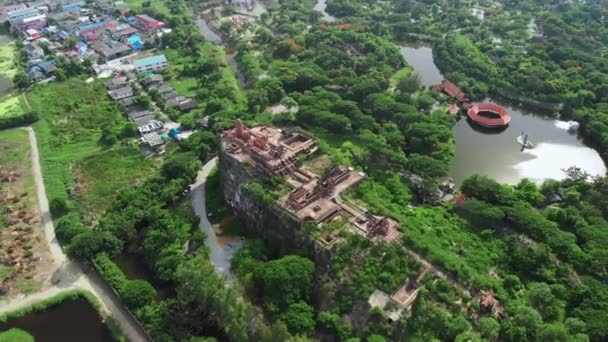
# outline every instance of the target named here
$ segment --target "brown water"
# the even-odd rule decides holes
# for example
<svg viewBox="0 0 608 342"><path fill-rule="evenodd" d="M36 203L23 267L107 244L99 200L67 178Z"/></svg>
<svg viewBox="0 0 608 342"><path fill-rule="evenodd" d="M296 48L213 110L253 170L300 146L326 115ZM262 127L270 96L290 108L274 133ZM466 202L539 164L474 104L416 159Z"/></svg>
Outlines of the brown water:
<svg viewBox="0 0 608 342"><path fill-rule="evenodd" d="M0 331L16 328L26 331L34 337L36 342L55 342L59 341L64 342L99 342L114 341L108 328L104 325L98 312L84 298L71 301L67 301L44 311L35 312L25 316L11 320L6 323L0 323Z"/></svg>
<svg viewBox="0 0 608 342"><path fill-rule="evenodd" d="M580 136L568 131L566 122L547 117L539 113L515 107L506 103L501 103L493 99L487 100L503 105L509 112L512 117L509 127L503 130L484 130L470 123L464 118L460 119L453 128L455 143L455 155L448 173L458 185L466 178L474 174L486 175L500 182L513 184L524 178L529 178L538 182L548 178L561 179L566 175L562 170L572 166L577 166L593 175L602 175L606 173L606 167L598 152L585 144ZM401 52L405 60L414 67L415 71L420 77L422 84L428 86L439 83L443 78L433 61L432 48L422 45L401 46ZM527 133L530 139L535 145L534 149L522 151L516 140L522 131Z"/></svg>

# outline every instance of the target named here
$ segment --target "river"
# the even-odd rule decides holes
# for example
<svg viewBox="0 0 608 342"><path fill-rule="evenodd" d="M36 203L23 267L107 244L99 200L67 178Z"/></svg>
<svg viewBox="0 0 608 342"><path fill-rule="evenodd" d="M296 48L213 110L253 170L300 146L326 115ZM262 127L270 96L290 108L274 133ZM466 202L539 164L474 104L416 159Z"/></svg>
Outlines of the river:
<svg viewBox="0 0 608 342"><path fill-rule="evenodd" d="M455 156L448 172L458 186L466 178L474 174L486 175L502 183L515 184L524 177L539 182L549 178L560 180L565 177L564 169L575 165L593 175L605 175L606 167L598 152L584 144L581 136L568 131L568 123L498 101L494 99L487 99L486 101L497 103L506 108L512 117L509 127L500 131L494 131L481 129L468 122L463 116L453 128L455 143ZM400 49L404 59L411 65L419 76L422 84L428 86L439 83L443 78L433 61L432 48L422 45L403 45ZM527 133L535 148L522 151L516 140L522 131Z"/></svg>
<svg viewBox="0 0 608 342"><path fill-rule="evenodd" d="M89 342L101 342L114 341L109 330L104 324L98 312L92 307L90 303L83 299L76 299L63 302L46 310L33 312L22 317L9 320L5 323L0 323L0 331L16 328L22 329L34 337L37 342L51 342L55 341L76 342L86 341Z"/></svg>

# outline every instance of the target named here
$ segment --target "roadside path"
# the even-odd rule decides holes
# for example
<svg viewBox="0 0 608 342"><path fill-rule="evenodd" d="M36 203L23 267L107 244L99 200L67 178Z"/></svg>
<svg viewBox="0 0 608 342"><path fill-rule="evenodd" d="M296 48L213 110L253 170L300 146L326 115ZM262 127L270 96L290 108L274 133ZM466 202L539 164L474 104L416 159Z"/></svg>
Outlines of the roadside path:
<svg viewBox="0 0 608 342"><path fill-rule="evenodd" d="M217 166L218 158L216 157L206 163L199 171L195 183L191 185L191 199L194 212L200 218L199 227L206 235L205 244L209 249L210 253L210 261L214 264L216 271L224 276L228 280L232 279L230 268L230 254L219 242L210 222L209 222L206 211L205 194L205 187L207 178L212 170Z"/></svg>
<svg viewBox="0 0 608 342"><path fill-rule="evenodd" d="M448 282L458 290L463 293L470 298L472 297L470 291L464 286L454 277L450 275L445 272L439 267L433 264L424 257L411 249L410 247L402 245L406 252L409 254L426 268L431 270L441 278Z"/></svg>
<svg viewBox="0 0 608 342"><path fill-rule="evenodd" d="M95 273L84 273L79 264L69 259L63 252L55 235L54 227L41 171L38 147L35 133L31 127L27 127L31 149L32 169L45 236L56 267L54 272L50 276L50 280L53 285L47 290L26 296L19 297L6 301L0 301L0 314L20 308L48 298L68 290L80 289L90 292L98 298L102 306L102 310L113 318L128 339L135 342L144 341L150 341L146 333L139 324L125 308L110 287Z"/></svg>

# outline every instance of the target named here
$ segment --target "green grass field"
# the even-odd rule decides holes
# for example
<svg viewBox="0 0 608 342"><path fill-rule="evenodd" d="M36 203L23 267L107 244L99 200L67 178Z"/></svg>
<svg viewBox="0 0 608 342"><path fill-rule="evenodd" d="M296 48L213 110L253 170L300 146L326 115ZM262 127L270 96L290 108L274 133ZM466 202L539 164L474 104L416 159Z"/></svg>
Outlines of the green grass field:
<svg viewBox="0 0 608 342"><path fill-rule="evenodd" d="M7 96L0 98L0 117L16 116L24 113L24 106L19 95L7 95Z"/></svg>
<svg viewBox="0 0 608 342"><path fill-rule="evenodd" d="M146 10L151 9L156 12L169 16L171 15L170 9L166 6L164 2L156 0L128 0L129 8L137 12L146 12ZM148 3L149 3L149 6L143 6Z"/></svg>
<svg viewBox="0 0 608 342"><path fill-rule="evenodd" d="M151 159L147 159L134 147L121 147L123 146L100 152L82 159L77 162L75 168L75 172L79 185L83 190L81 198L85 210L92 213L96 216L101 214L109 207L117 189L120 189L130 185L136 185L138 181L148 176L153 169L154 164Z"/></svg>
<svg viewBox="0 0 608 342"><path fill-rule="evenodd" d="M0 45L0 73L9 78L12 78L16 73L18 69L15 67L14 58L16 50L16 46L14 40L6 44Z"/></svg>
<svg viewBox="0 0 608 342"><path fill-rule="evenodd" d="M134 179L147 174L153 166L152 162L144 160L137 148L121 146L122 142L113 147L105 148L98 144L102 128L107 127L119 130L127 121L115 103L108 98L102 84L98 82L88 84L78 79L70 79L63 82L57 82L37 86L27 95L33 111L40 112L41 119L34 126L37 134L46 189L49 199L60 198L68 200L72 207L83 210L85 214L95 216L101 213L110 204L116 190L131 183Z"/></svg>

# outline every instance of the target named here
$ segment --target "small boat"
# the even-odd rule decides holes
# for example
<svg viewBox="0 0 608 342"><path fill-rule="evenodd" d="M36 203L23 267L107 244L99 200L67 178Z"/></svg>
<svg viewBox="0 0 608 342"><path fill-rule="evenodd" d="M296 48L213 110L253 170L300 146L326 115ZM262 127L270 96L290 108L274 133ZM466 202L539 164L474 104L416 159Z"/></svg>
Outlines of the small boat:
<svg viewBox="0 0 608 342"><path fill-rule="evenodd" d="M526 148L530 149L534 148L534 144L528 139L528 134L525 134L523 131L520 136L517 137L517 142L522 146L522 150Z"/></svg>

